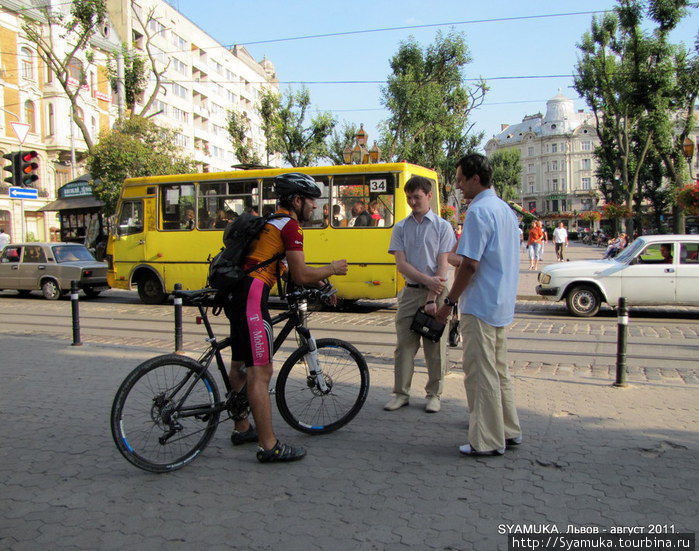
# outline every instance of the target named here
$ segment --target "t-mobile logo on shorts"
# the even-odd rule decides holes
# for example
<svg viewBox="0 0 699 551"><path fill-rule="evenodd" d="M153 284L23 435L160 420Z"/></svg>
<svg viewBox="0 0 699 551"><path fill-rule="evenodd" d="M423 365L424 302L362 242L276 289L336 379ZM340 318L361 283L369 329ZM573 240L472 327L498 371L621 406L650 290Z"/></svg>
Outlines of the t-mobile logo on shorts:
<svg viewBox="0 0 699 551"><path fill-rule="evenodd" d="M260 315L254 314L248 317L249 321L254 322L255 322L259 321L260 317L258 316Z"/></svg>
<svg viewBox="0 0 699 551"><path fill-rule="evenodd" d="M255 358L261 358L264 353L264 344L263 340L264 331L258 330L253 332L252 337L253 338L254 354Z"/></svg>

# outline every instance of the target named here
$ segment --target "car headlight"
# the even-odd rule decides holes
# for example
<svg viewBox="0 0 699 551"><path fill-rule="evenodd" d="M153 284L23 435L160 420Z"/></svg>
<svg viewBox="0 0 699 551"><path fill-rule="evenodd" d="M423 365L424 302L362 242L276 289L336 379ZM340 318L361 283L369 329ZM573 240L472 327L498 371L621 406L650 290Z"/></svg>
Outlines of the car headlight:
<svg viewBox="0 0 699 551"><path fill-rule="evenodd" d="M539 282L542 284L547 284L551 281L551 277L550 274L540 273L539 276Z"/></svg>

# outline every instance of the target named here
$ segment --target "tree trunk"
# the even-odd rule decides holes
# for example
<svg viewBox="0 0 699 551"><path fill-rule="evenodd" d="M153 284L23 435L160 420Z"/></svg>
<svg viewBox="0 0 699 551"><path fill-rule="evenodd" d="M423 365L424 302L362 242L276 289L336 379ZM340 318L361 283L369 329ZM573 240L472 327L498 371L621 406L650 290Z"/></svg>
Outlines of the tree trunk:
<svg viewBox="0 0 699 551"><path fill-rule="evenodd" d="M634 220L633 215L634 211L633 198L633 191L628 191L626 199L626 204L631 214L630 218L626 218L625 227L625 232L628 237L633 236L634 230Z"/></svg>
<svg viewBox="0 0 699 551"><path fill-rule="evenodd" d="M676 234L686 234L686 229L685 222L686 220L685 215L682 209L676 204L672 206L673 220L673 232Z"/></svg>

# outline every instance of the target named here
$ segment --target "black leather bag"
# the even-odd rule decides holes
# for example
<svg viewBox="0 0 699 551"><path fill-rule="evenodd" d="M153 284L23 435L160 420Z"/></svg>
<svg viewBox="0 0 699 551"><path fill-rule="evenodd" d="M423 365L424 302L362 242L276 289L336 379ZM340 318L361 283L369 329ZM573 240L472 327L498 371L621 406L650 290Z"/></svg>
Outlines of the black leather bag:
<svg viewBox="0 0 699 551"><path fill-rule="evenodd" d="M416 312L413 318L410 328L412 331L434 342L439 342L445 328L445 324L440 323L433 317L426 313L421 306Z"/></svg>

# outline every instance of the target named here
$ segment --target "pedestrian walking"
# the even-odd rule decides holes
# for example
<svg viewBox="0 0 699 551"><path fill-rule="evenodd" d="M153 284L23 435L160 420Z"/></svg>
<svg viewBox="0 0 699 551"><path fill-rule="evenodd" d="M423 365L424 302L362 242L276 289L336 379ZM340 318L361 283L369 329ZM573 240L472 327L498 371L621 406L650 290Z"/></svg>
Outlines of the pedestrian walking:
<svg viewBox="0 0 699 551"><path fill-rule="evenodd" d="M513 321L519 271L517 219L507 204L498 198L491 186L492 169L487 158L479 154L470 154L459 160L456 173L456 182L466 198L474 198L465 217L464 230L457 249L457 254L462 257L453 285L435 316L439 321L445 322L452 308L459 299L463 341L463 366L469 413L468 442L459 447L460 453L468 456L503 455L507 447L519 445L522 441L521 430L514 400L514 389L507 366L507 348L505 328Z"/></svg>
<svg viewBox="0 0 699 551"><path fill-rule="evenodd" d="M541 254L541 249L543 246L543 232L540 226L540 221L534 221L529 231L528 241L527 246L528 246L530 263L528 270L537 270L538 264Z"/></svg>
<svg viewBox="0 0 699 551"><path fill-rule="evenodd" d="M397 341L394 357L394 380L393 397L383 408L389 412L408 405L414 368L414 358L422 343L428 373L425 412L436 413L441 409L441 398L446 362L447 330L438 343L418 335L410 329L412 320L418 308L423 307L426 313L434 315L445 294L444 284L449 268L448 259L455 242L454 233L451 224L430 210L430 204L433 194L431 181L426 177L414 176L406 182L404 189L408 203L412 211L409 216L395 224L388 251L395 256L397 268L406 280L406 285L398 297L398 307L395 320Z"/></svg>
<svg viewBox="0 0 699 551"><path fill-rule="evenodd" d="M5 233L4 228L0 228L0 252L10 241L10 237L9 235Z"/></svg>
<svg viewBox="0 0 699 551"><path fill-rule="evenodd" d="M555 250L557 261L562 262L564 261L564 254L565 248L567 248L569 244L568 237L568 233L563 222L560 222L558 227L554 230L553 234L553 238Z"/></svg>

